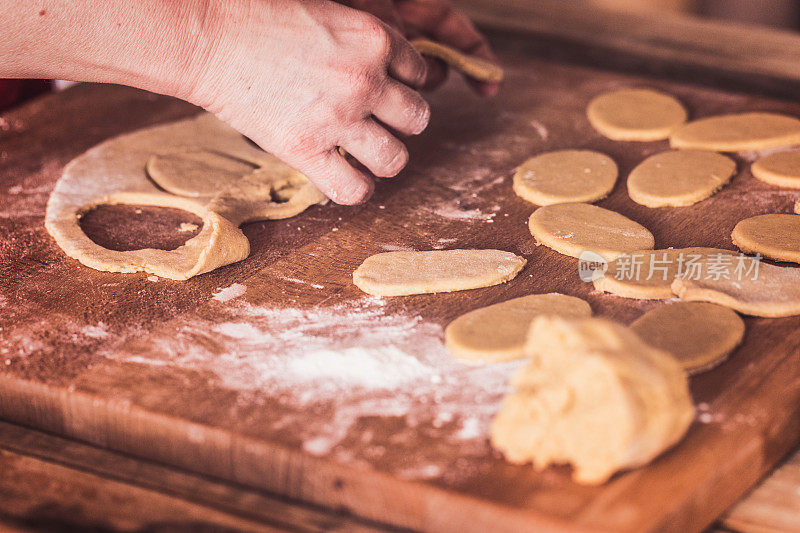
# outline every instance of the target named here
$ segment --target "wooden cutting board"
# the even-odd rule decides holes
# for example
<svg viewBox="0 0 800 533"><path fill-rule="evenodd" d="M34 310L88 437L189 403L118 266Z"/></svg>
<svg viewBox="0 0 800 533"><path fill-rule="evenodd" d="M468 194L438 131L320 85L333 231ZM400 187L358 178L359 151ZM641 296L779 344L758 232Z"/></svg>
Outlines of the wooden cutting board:
<svg viewBox="0 0 800 533"><path fill-rule="evenodd" d="M787 212L800 193L773 188L751 178L745 157L739 156L739 175L717 195L692 207L654 210L635 204L626 196L624 176L646 156L666 149L667 143L617 143L600 137L588 124L583 113L589 98L603 91L628 85L658 87L681 98L695 118L726 112L765 110L800 114L799 104L696 86L551 63L506 52L507 82L499 98L478 100L457 79L430 97L434 117L427 132L408 142L413 162L398 178L381 182L373 200L361 207L316 206L295 219L247 225L253 255L243 262L182 282L93 271L64 256L42 227L46 198L68 160L113 135L195 114L188 104L126 88L85 85L42 99L1 117L0 129L0 417L218 477L412 529L452 531L521 530L701 531L800 440L800 318L748 319L744 345L722 366L691 379L699 415L684 441L649 466L617 476L600 488L572 484L567 467L540 472L507 464L487 445L487 428L516 364L475 367L454 361L441 346L442 327L465 311L525 294L556 291L585 298L597 314L627 323L663 302L635 301L597 293L577 278L577 261L534 245L526 224L533 207L511 193L511 175L518 164L535 153L558 148L591 148L610 154L619 164L622 178L611 196L599 203L646 225L655 235L657 247L700 245L733 248L729 235L737 220L760 213ZM383 299L366 296L351 284L350 274L366 256L388 249L500 248L526 256L529 265L516 279L505 285L450 294ZM176 246L189 236L176 228L193 219L180 212L130 208L101 208L84 219L85 232L108 247Z"/></svg>

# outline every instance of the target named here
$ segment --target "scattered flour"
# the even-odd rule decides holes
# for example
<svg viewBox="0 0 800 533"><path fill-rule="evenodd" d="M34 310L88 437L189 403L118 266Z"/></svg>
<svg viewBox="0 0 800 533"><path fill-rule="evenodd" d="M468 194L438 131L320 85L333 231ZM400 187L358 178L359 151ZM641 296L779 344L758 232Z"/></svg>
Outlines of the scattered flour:
<svg viewBox="0 0 800 533"><path fill-rule="evenodd" d="M227 287L221 288L212 294L212 299L221 302L225 302L241 296L246 292L246 286L241 284L235 283Z"/></svg>

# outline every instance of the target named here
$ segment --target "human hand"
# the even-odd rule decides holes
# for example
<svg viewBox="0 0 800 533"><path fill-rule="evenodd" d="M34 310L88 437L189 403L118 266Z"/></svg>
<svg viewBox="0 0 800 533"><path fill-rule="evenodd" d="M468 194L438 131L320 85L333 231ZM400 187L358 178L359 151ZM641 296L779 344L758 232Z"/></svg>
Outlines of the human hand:
<svg viewBox="0 0 800 533"><path fill-rule="evenodd" d="M364 172L350 165L336 149L340 146L378 177L393 177L406 165L409 156L404 144L383 126L408 135L420 133L427 126L430 113L428 105L414 88L422 86L426 76L426 65L423 59L397 31L370 14L325 0L254 0L249 2L211 2L205 27L210 37L197 55L193 78L183 97L212 112L269 151L309 177L324 193L337 203L354 204L366 201L373 189L373 179Z"/></svg>

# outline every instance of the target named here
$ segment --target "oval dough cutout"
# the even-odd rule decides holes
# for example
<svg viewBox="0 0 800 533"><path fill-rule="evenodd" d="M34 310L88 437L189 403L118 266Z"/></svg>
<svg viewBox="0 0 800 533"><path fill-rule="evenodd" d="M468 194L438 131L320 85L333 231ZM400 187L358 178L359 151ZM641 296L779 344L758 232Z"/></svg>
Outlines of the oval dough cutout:
<svg viewBox="0 0 800 533"><path fill-rule="evenodd" d="M722 155L713 152L694 150L674 150L650 156L632 170L628 178L627 185L630 198L639 204L654 208L669 206L679 207L692 205L712 195L730 181L736 170L736 162Z"/></svg>
<svg viewBox="0 0 800 533"><path fill-rule="evenodd" d="M492 62L473 56L467 55L456 49L446 45L426 39L413 39L411 44L420 54L440 59L452 67L470 77L477 80L497 83L503 80L504 76L504 72L502 68Z"/></svg>
<svg viewBox="0 0 800 533"><path fill-rule="evenodd" d="M598 290L628 298L641 299L662 299L675 297L671 287L673 280L680 274L692 276L696 274L702 276L707 274L708 256L714 258L720 254L736 256L736 252L722 249L697 247L638 251L620 257L610 262L604 275L593 280L594 287Z"/></svg>
<svg viewBox="0 0 800 533"><path fill-rule="evenodd" d="M508 361L524 357L524 347L527 334L533 319L541 315L554 315L566 318L589 318L592 312L588 303L582 299L557 293L524 296L474 310L459 317L449 324L445 330L445 345L454 356L464 359L489 363Z"/></svg>
<svg viewBox="0 0 800 533"><path fill-rule="evenodd" d="M690 122L675 130L670 137L671 148L682 149L693 149L726 152L732 152L785 147L800 144L800 121L792 117L775 113L754 112L750 113L732 114L706 118Z"/></svg>
<svg viewBox="0 0 800 533"><path fill-rule="evenodd" d="M579 203L565 203L541 207L534 211L529 220L529 228L537 243L544 245L560 253L573 257L579 257L586 250L602 255L606 260L612 260L620 255L641 250L652 249L654 242L653 235L644 227L618 213L589 204Z"/></svg>
<svg viewBox="0 0 800 533"><path fill-rule="evenodd" d="M624 89L603 94L594 98L587 107L587 117L594 128L603 135L611 139L621 141L655 141L667 138L674 129L688 120L686 111L679 101L669 95L649 89Z"/></svg>
<svg viewBox="0 0 800 533"><path fill-rule="evenodd" d="M800 151L788 151L784 152L779 152L768 155L760 159L751 165L751 173L758 179L767 183L781 187L798 189L800 186Z"/></svg>
<svg viewBox="0 0 800 533"><path fill-rule="evenodd" d="M766 214L745 219L736 224L731 235L734 244L744 253L758 253L770 259L800 263L800 216L793 214Z"/></svg>
<svg viewBox="0 0 800 533"><path fill-rule="evenodd" d="M228 187L237 180L254 171L257 167L250 163L207 150L199 150L195 149L170 153L153 155L147 162L146 170L151 179L160 187L170 193L181 196L194 197L213 196Z"/></svg>
<svg viewBox="0 0 800 533"><path fill-rule="evenodd" d="M513 189L517 195L528 201L541 206L569 202L592 202L606 197L614 187L618 173L617 166L611 158L601 153L585 150L563 150L542 154L527 160L520 167L513 177Z"/></svg>
<svg viewBox="0 0 800 533"><path fill-rule="evenodd" d="M746 315L774 318L800 314L800 268L776 266L757 261L757 270L740 277L735 275L725 278L706 277L695 279L687 277L674 279L672 286L673 292L682 299L688 301L701 301L714 303L728 307Z"/></svg>
<svg viewBox="0 0 800 533"><path fill-rule="evenodd" d="M397 296L430 293L449 292L490 286L506 282L515 277L522 269L526 263L525 259L512 253L499 250L458 250L384 252L368 257L353 273L354 284L365 292L379 296Z"/></svg>
<svg viewBox="0 0 800 533"><path fill-rule="evenodd" d="M526 353L533 359L511 379L514 390L505 397L490 429L491 444L501 451L509 462L520 464L532 461L535 468L544 468L551 464L572 464L574 482L590 484L603 483L617 471L644 465L681 439L694 418L694 411L685 372L675 358L665 352L648 346L626 327L601 319L566 320L555 317L537 317L532 324Z"/></svg>
<svg viewBox="0 0 800 533"><path fill-rule="evenodd" d="M746 326L736 312L726 307L706 302L678 302L658 307L646 313L633 322L630 327L644 342L653 347L673 355L688 373L692 374L711 369L725 360L728 356L742 341Z"/></svg>

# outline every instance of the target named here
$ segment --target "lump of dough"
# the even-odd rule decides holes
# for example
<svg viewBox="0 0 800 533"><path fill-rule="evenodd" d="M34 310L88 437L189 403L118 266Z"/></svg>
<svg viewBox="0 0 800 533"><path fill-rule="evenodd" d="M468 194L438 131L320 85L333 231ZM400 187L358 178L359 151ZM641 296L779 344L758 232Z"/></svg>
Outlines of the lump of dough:
<svg viewBox="0 0 800 533"><path fill-rule="evenodd" d="M478 57L467 55L456 49L446 45L426 39L414 39L410 43L420 54L439 59L443 61L455 69L474 79L489 82L499 82L503 80L504 76L504 72L502 68L491 62Z"/></svg>
<svg viewBox="0 0 800 533"><path fill-rule="evenodd" d="M617 167L613 160L604 154L587 150L563 150L542 154L529 159L523 163L513 177L513 189L517 195L530 202L543 206L557 203L574 202L592 202L606 197L614 187L618 173Z"/></svg>
<svg viewBox="0 0 800 533"><path fill-rule="evenodd" d="M587 107L587 116L592 126L601 134L611 139L621 141L655 141L667 138L674 129L686 121L687 113L678 100L666 94L648 89L623 89L596 96Z"/></svg>
<svg viewBox="0 0 800 533"><path fill-rule="evenodd" d="M728 277L707 276L697 279L688 277L676 278L672 284L672 291L682 299L688 301L701 301L714 303L734 309L742 314L772 318L790 316L800 314L800 268L781 267L750 260L752 265L758 265L754 272L746 272L740 276L735 273L735 268Z"/></svg>
<svg viewBox="0 0 800 533"><path fill-rule="evenodd" d="M706 275L708 268L708 257L714 258L720 254L735 256L736 252L715 248L689 247L639 251L621 256L609 263L606 272L593 280L594 287L598 290L628 298L643 299L662 299L675 297L670 286L677 275Z"/></svg>
<svg viewBox="0 0 800 533"><path fill-rule="evenodd" d="M784 152L779 152L768 155L760 159L751 165L751 173L758 179L767 183L778 186L788 188L800 188L800 151L788 151Z"/></svg>
<svg viewBox="0 0 800 533"><path fill-rule="evenodd" d="M557 317L537 317L532 324L525 352L533 359L515 375L511 382L514 390L505 397L491 427L491 442L512 463L532 462L536 468L544 468L551 464L572 464L574 481L589 484L603 483L617 471L644 465L681 439L693 419L694 411L684 370L671 355L647 345L625 326L600 319L585 319L571 322Z"/></svg>
<svg viewBox="0 0 800 533"><path fill-rule="evenodd" d="M534 318L541 315L554 315L566 318L586 318L591 316L591 309L588 303L582 299L557 293L524 296L474 310L459 317L449 324L445 330L445 344L452 354L459 358L483 362L502 362L516 359L526 356L523 349L530 324Z"/></svg>
<svg viewBox="0 0 800 533"><path fill-rule="evenodd" d="M780 261L788 261L800 263L800 216L793 214L764 214L745 219L736 224L731 235L733 243L744 253L758 253L766 257Z"/></svg>
<svg viewBox="0 0 800 533"><path fill-rule="evenodd" d="M735 161L714 152L695 150L673 150L651 156L635 167L628 177L627 185L630 198L637 203L653 208L668 206L689 206L709 197L730 181L736 170Z"/></svg>
<svg viewBox="0 0 800 533"><path fill-rule="evenodd" d="M379 296L395 296L456 291L497 285L513 279L522 269L526 263L525 259L512 253L499 250L471 250L457 249L453 250L419 251L402 251L381 253L368 257L353 273L354 284L365 292Z"/></svg>
<svg viewBox="0 0 800 533"><path fill-rule="evenodd" d="M711 369L726 359L729 354L742 342L746 326L737 313L726 307L704 302L678 302L673 304L660 306L646 313L633 322L630 327L643 341L653 347L673 355L688 373L692 374Z"/></svg>
<svg viewBox="0 0 800 533"><path fill-rule="evenodd" d="M623 254L641 250L652 249L654 245L653 235L644 227L620 214L594 205L581 203L562 203L538 208L529 219L529 228L537 243L544 245L560 253L573 257L579 257L585 251L595 252L610 261Z"/></svg>
<svg viewBox="0 0 800 533"><path fill-rule="evenodd" d="M800 121L792 117L775 113L751 112L710 117L690 122L675 130L670 137L671 148L704 150L728 152L755 150L784 147L800 144Z"/></svg>

